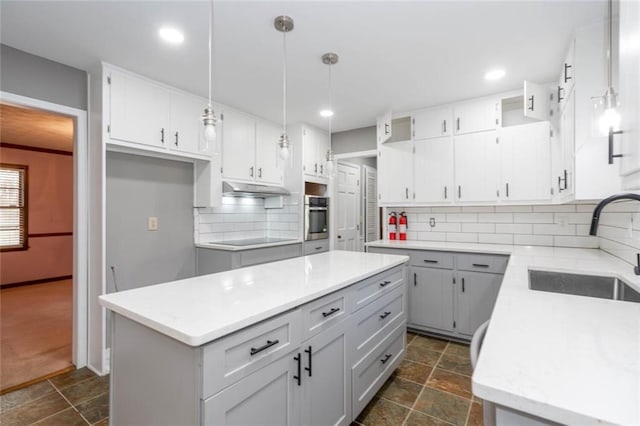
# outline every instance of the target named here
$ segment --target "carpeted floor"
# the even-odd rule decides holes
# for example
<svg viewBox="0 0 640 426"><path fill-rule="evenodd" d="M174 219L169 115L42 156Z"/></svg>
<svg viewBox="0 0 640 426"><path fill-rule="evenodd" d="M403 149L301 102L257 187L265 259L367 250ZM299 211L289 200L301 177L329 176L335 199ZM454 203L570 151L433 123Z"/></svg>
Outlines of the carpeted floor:
<svg viewBox="0 0 640 426"><path fill-rule="evenodd" d="M72 313L73 309L72 280L64 280L0 290L0 331L1 335L0 370L0 390L4 390L51 374L72 366Z"/></svg>

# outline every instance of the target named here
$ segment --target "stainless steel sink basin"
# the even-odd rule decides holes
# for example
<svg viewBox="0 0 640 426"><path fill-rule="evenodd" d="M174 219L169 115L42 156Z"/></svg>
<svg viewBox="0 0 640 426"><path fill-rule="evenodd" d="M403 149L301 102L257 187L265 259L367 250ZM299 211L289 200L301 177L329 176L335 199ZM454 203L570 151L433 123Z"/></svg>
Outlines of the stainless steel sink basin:
<svg viewBox="0 0 640 426"><path fill-rule="evenodd" d="M627 284L613 277L608 277L534 270L529 270L529 288L533 290L560 293L591 297L625 301L640 303L640 292L636 291Z"/></svg>

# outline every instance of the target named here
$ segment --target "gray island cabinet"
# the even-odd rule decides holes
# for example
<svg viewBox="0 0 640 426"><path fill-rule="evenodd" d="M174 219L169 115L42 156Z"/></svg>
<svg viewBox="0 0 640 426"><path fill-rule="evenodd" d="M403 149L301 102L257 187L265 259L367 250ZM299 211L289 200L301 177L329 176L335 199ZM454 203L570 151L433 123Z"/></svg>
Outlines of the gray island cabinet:
<svg viewBox="0 0 640 426"><path fill-rule="evenodd" d="M115 425L146 424L186 425L197 424L222 425L349 425L373 397L404 357L406 340L408 257L389 255L334 251L102 296L101 303L112 311L111 374L111 423Z"/></svg>

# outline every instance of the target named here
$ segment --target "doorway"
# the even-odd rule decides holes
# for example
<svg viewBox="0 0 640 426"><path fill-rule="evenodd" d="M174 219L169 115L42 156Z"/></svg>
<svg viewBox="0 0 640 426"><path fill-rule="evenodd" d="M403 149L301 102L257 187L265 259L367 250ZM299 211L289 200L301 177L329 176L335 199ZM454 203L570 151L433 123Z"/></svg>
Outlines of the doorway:
<svg viewBox="0 0 640 426"><path fill-rule="evenodd" d="M354 153L336 155L337 162L336 173L333 183L334 213L332 213L335 232L332 233L334 248L339 250L364 251L366 242L374 241L380 238L379 223L379 212L377 200L377 162L376 151L366 151Z"/></svg>
<svg viewBox="0 0 640 426"><path fill-rule="evenodd" d="M86 365L86 302L78 303L86 293L86 267L82 263L86 255L79 249L78 242L86 238L86 230L80 227L87 221L77 215L84 202L77 202L83 187L78 181L79 154L83 154L86 141L86 112L2 92L0 107L0 207L0 325L1 329L0 392L5 393L58 373Z"/></svg>

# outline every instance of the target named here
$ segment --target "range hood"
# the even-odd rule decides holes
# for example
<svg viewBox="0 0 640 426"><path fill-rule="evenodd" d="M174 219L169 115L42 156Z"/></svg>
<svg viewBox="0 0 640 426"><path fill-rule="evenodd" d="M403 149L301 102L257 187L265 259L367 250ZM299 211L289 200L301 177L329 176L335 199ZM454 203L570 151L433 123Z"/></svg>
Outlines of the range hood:
<svg viewBox="0 0 640 426"><path fill-rule="evenodd" d="M238 196L262 198L266 197L290 195L290 191L283 187L272 185L254 184L230 181L223 181L223 196Z"/></svg>

